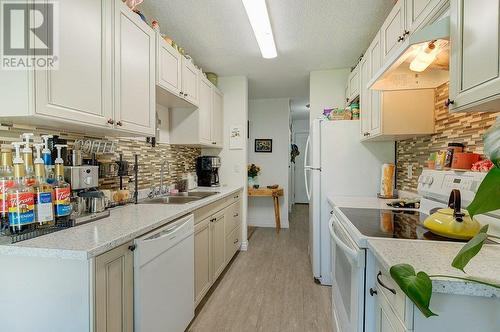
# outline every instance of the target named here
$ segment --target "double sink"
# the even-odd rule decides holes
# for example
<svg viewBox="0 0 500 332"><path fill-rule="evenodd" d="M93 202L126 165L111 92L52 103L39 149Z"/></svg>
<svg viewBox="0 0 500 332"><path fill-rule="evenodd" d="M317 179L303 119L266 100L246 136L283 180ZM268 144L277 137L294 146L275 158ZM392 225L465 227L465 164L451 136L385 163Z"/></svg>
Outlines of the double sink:
<svg viewBox="0 0 500 332"><path fill-rule="evenodd" d="M218 192L210 192L196 191L194 192L184 192L175 194L171 194L167 196L162 196L150 199L147 199L140 203L145 204L184 204L196 201L218 194Z"/></svg>

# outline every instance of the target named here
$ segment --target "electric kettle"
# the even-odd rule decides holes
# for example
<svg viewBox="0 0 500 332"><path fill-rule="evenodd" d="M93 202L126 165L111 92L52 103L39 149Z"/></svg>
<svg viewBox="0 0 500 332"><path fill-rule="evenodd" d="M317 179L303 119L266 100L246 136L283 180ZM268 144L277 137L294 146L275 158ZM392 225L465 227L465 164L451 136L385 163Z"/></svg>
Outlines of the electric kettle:
<svg viewBox="0 0 500 332"><path fill-rule="evenodd" d="M435 213L428 217L424 222L424 226L433 233L445 237L462 240L468 240L475 236L479 231L481 227L478 221L473 218L471 218L467 210L461 208L461 195L459 190L455 189L451 192L448 207L449 208L440 209Z"/></svg>

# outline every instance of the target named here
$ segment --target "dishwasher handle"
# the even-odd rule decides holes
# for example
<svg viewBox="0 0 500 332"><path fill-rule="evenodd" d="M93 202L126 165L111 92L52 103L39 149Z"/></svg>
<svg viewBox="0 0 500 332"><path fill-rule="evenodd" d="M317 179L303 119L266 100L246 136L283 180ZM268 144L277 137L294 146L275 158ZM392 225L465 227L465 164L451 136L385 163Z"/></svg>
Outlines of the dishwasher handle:
<svg viewBox="0 0 500 332"><path fill-rule="evenodd" d="M182 224L176 225L165 229L143 240L143 242L145 242L157 240L164 238L174 233L180 229L188 223L189 223L190 219L186 219Z"/></svg>

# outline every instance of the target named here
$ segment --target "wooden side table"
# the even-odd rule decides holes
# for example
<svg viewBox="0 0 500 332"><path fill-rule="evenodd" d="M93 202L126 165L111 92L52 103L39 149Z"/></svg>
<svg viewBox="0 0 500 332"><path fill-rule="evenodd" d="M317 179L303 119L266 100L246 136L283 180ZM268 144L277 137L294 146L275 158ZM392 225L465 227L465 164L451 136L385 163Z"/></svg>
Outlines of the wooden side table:
<svg viewBox="0 0 500 332"><path fill-rule="evenodd" d="M272 189L266 188L259 188L257 189L253 188L248 188L248 197L272 197L274 205L275 218L276 228L277 233L279 233L281 228L280 209L279 201L279 197L284 196L284 192L283 188Z"/></svg>

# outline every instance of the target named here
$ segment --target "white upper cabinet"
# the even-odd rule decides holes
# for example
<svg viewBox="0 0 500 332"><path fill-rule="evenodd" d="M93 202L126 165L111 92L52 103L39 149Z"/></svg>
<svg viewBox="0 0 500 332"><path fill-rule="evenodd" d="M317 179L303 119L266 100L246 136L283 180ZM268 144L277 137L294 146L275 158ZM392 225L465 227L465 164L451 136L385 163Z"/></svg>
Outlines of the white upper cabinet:
<svg viewBox="0 0 500 332"><path fill-rule="evenodd" d="M450 96L449 105L451 111L498 111L500 104L500 78L499 55L500 51L499 32L500 0L452 0L450 18L451 57L450 68Z"/></svg>
<svg viewBox="0 0 500 332"><path fill-rule="evenodd" d="M362 138L367 137L370 131L370 118L371 114L370 95L370 90L366 87L369 80L369 68L367 59L366 55L360 63L360 80L361 84L360 99L360 110L361 132Z"/></svg>
<svg viewBox="0 0 500 332"><path fill-rule="evenodd" d="M222 148L223 144L223 95L218 89L214 87L213 90L213 99L212 132L212 144Z"/></svg>
<svg viewBox="0 0 500 332"><path fill-rule="evenodd" d="M368 89L368 96L370 108L369 124L368 129L369 127L368 135L365 131L364 136L367 137L379 135L381 130L381 98L382 92ZM367 52L367 67L369 78L370 80L381 67L382 65L382 56L381 35L382 34L378 33L370 45Z"/></svg>
<svg viewBox="0 0 500 332"><path fill-rule="evenodd" d="M212 144L212 127L213 119L212 108L213 100L212 85L207 79L203 77L200 81L200 99L198 111L199 113L199 137L200 143L205 144Z"/></svg>
<svg viewBox="0 0 500 332"><path fill-rule="evenodd" d="M200 72L194 65L191 61L183 57L182 58L182 91L185 99L195 106L198 106L199 100L199 84L198 84Z"/></svg>
<svg viewBox="0 0 500 332"><path fill-rule="evenodd" d="M112 76L111 58L112 52L112 38L111 31L112 18L110 14L112 3L105 0L67 0L59 2L59 10L63 14L59 16L60 32L59 53L59 70L42 70L34 71L35 83L35 113L55 119L61 119L65 122L69 119L83 123L103 127L109 126L107 121L113 117L111 84ZM93 29L85 29L81 26L91 26Z"/></svg>
<svg viewBox="0 0 500 332"><path fill-rule="evenodd" d="M181 59L182 55L164 40L159 33L156 34L157 44L157 84L164 89L168 90L175 95L180 95L182 85L181 74L182 63Z"/></svg>
<svg viewBox="0 0 500 332"><path fill-rule="evenodd" d="M347 90L346 95L346 100L348 104L355 100L359 95L360 93L360 67L359 62L358 64L351 72L348 78Z"/></svg>
<svg viewBox="0 0 500 332"><path fill-rule="evenodd" d="M153 30L141 20L139 16L118 0L116 0L115 21L115 119L117 128L129 132L146 134L151 136L155 136L155 35Z"/></svg>
<svg viewBox="0 0 500 332"><path fill-rule="evenodd" d="M396 52L398 48L401 43L406 37L408 35L408 31L406 29L406 25L405 0L398 0L383 24L380 31L381 35L381 41L383 62L385 62L390 56Z"/></svg>
<svg viewBox="0 0 500 332"><path fill-rule="evenodd" d="M437 14L438 10L446 6L449 2L449 0L406 0L406 22L407 30L410 34L414 32L425 25L427 21L433 18L433 14Z"/></svg>

